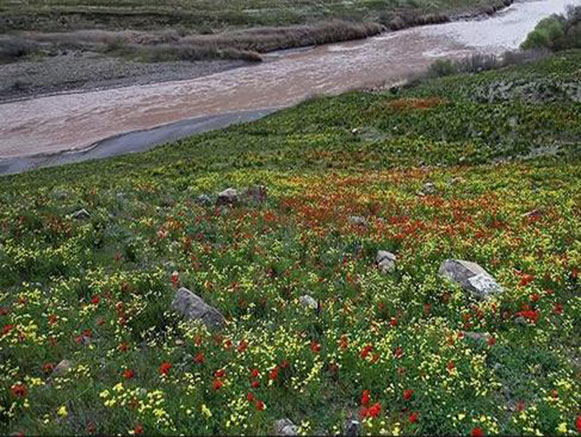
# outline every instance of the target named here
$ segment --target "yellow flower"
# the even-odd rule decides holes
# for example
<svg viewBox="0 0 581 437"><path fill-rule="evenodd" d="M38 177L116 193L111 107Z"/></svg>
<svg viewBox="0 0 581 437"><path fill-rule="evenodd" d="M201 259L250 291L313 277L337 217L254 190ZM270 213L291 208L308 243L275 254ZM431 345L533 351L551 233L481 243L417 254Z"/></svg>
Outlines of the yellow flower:
<svg viewBox="0 0 581 437"><path fill-rule="evenodd" d="M567 424L564 422L560 424L557 429L559 432L564 434L567 433Z"/></svg>
<svg viewBox="0 0 581 437"><path fill-rule="evenodd" d="M210 418L212 415L212 413L210 409L204 404L201 406L201 410L204 415L208 418Z"/></svg>
<svg viewBox="0 0 581 437"><path fill-rule="evenodd" d="M65 417L67 417L68 413L66 406L63 405L62 407L61 405L57 411L57 415L64 418Z"/></svg>

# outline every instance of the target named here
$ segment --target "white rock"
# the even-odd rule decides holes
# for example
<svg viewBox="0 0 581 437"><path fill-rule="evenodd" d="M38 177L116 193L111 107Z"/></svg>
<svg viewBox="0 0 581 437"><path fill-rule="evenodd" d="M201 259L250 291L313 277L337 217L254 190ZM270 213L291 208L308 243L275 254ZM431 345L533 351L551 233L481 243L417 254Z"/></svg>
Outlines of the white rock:
<svg viewBox="0 0 581 437"><path fill-rule="evenodd" d="M276 421L274 427L276 435L283 436L296 436L298 432L297 427L289 419L285 418L286 419L281 419Z"/></svg>
<svg viewBox="0 0 581 437"><path fill-rule="evenodd" d="M315 310L318 308L318 304L316 300L312 297L309 295L304 295L299 298L300 303L305 307Z"/></svg>
<svg viewBox="0 0 581 437"><path fill-rule="evenodd" d="M381 270L385 273L392 272L395 270L397 257L393 253L386 251L380 250L377 254L376 259L376 263Z"/></svg>

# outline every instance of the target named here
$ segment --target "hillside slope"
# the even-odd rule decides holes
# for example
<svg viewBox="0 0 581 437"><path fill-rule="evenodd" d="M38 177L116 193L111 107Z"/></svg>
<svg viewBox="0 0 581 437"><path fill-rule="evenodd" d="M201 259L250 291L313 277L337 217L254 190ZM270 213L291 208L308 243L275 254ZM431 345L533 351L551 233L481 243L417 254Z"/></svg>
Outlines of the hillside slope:
<svg viewBox="0 0 581 437"><path fill-rule="evenodd" d="M397 93L356 93L310 101L257 122L199 136L145 153L1 178L0 213L0 434L137 433L272 434L275 421L288 417L303 433L341 433L348 418L363 418L366 432L393 434L540 433L581 432L579 379L581 375L579 270L581 266L581 53L570 51L537 63L486 73L430 81ZM475 261L493 275L505 291L491 300L479 301L437 273L442 262L450 258ZM171 309L176 289L183 285L223 313L225 325L217 331L185 321ZM257 189L239 206L215 207L216 194L230 186L242 192L259 184L268 188L266 200ZM396 254L396 271L383 275L374 264L378 249Z"/></svg>

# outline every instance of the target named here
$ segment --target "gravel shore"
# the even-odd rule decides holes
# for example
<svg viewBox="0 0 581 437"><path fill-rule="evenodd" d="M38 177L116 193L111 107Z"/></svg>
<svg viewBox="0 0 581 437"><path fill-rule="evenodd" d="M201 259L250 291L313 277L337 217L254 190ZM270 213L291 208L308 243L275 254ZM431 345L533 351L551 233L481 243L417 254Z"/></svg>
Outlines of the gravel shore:
<svg viewBox="0 0 581 437"><path fill-rule="evenodd" d="M184 80L208 75L249 64L243 61L218 60L214 61L141 63L84 52L86 53L72 53L41 59L37 61L25 61L0 65L0 103L66 92L84 92L99 89L107 89L135 85L143 85L178 80Z"/></svg>

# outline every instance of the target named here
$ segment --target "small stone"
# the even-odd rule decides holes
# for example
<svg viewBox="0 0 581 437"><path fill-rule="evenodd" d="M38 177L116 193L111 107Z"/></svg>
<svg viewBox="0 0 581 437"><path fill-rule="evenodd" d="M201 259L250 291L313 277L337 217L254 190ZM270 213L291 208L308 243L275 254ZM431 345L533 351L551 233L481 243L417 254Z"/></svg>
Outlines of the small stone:
<svg viewBox="0 0 581 437"><path fill-rule="evenodd" d="M65 359L61 361L60 361L54 369L52 373L52 375L56 376L60 376L65 374L69 372L70 371L72 367L72 363Z"/></svg>
<svg viewBox="0 0 581 437"><path fill-rule="evenodd" d="M527 324L527 322L525 318L521 316L519 316L514 319L514 324L518 326L526 326Z"/></svg>
<svg viewBox="0 0 581 437"><path fill-rule="evenodd" d="M358 226L367 227L368 223L367 221L364 217L358 216L353 216L349 217L349 222L353 225Z"/></svg>
<svg viewBox="0 0 581 437"><path fill-rule="evenodd" d="M542 212L536 209L534 210L533 210L523 214L522 217L525 218L538 218L542 216Z"/></svg>
<svg viewBox="0 0 581 437"><path fill-rule="evenodd" d="M497 284L494 278L479 265L469 261L451 259L445 261L441 266L439 270L439 274L461 285L463 289L482 299L488 298L495 294L502 292L502 288Z"/></svg>
<svg viewBox="0 0 581 437"><path fill-rule="evenodd" d="M298 432L297 427L288 418L284 418L276 421L274 427L275 435L284 436L296 436Z"/></svg>
<svg viewBox="0 0 581 437"><path fill-rule="evenodd" d="M421 195L432 195L436 193L436 189L435 184L431 182L428 182L424 184L420 192L418 193Z"/></svg>
<svg viewBox="0 0 581 437"><path fill-rule="evenodd" d="M216 206L229 205L234 205L238 204L239 197L237 190L232 188L228 188L220 193L218 195Z"/></svg>
<svg viewBox="0 0 581 437"><path fill-rule="evenodd" d="M83 208L75 212L70 216L73 218L79 220L87 219L91 216L90 215L87 210Z"/></svg>
<svg viewBox="0 0 581 437"><path fill-rule="evenodd" d="M361 423L359 421L352 419L346 421L345 426L345 436L348 437L355 437L359 436L361 427Z"/></svg>
<svg viewBox="0 0 581 437"><path fill-rule="evenodd" d="M299 298L300 304L307 308L309 308L315 310L318 308L318 304L316 300L312 297L309 295L304 295Z"/></svg>
<svg viewBox="0 0 581 437"><path fill-rule="evenodd" d="M463 334L467 337L472 339L476 341L487 341L490 337L490 335L486 333L470 332L463 331Z"/></svg>
<svg viewBox="0 0 581 437"><path fill-rule="evenodd" d="M376 259L376 263L383 273L387 273L395 271L396 266L396 261L397 257L393 253L386 251L380 250L377 254Z"/></svg>
<svg viewBox="0 0 581 437"><path fill-rule="evenodd" d="M185 288L180 288L177 292L172 304L172 308L181 315L191 320L200 320L207 326L210 328L216 328L222 326L224 322L224 317L217 309L205 303L201 298Z"/></svg>
<svg viewBox="0 0 581 437"><path fill-rule="evenodd" d="M203 195L199 195L196 199L196 203L197 203L203 206L208 206L212 204L211 200L209 196L205 194L201 194Z"/></svg>

